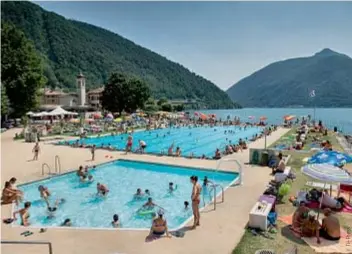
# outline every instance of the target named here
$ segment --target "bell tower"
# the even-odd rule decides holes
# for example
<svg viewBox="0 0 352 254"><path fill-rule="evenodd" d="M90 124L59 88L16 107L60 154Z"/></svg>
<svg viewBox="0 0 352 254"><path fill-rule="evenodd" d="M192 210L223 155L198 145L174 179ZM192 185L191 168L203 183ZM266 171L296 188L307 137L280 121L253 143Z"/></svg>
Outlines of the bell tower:
<svg viewBox="0 0 352 254"><path fill-rule="evenodd" d="M78 102L77 101L78 106L84 106L86 103L86 89L85 78L81 71L80 73L77 77L76 83L77 81L77 86Z"/></svg>

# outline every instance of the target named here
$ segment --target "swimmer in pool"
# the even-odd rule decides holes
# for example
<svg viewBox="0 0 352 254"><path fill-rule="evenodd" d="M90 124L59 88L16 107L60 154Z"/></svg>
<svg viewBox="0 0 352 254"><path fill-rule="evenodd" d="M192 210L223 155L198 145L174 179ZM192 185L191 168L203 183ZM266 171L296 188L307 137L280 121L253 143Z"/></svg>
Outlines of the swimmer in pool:
<svg viewBox="0 0 352 254"><path fill-rule="evenodd" d="M89 175L88 178L88 183L90 183L94 182L93 176L91 175Z"/></svg>
<svg viewBox="0 0 352 254"><path fill-rule="evenodd" d="M149 208L150 209L156 207L154 206L158 206L154 203L153 202L153 201L151 197L149 197L147 202L143 205L143 208Z"/></svg>
<svg viewBox="0 0 352 254"><path fill-rule="evenodd" d="M143 193L139 187L134 195L134 198L139 198L143 197Z"/></svg>
<svg viewBox="0 0 352 254"><path fill-rule="evenodd" d="M55 213L57 210L60 204L64 203L66 201L63 199L57 199L54 205L55 206L50 206L49 202L47 200L46 204L47 202L47 208L48 214L47 218L50 219L54 217L55 217Z"/></svg>
<svg viewBox="0 0 352 254"><path fill-rule="evenodd" d="M175 190L173 182L170 182L169 185L169 192L173 192Z"/></svg>
<svg viewBox="0 0 352 254"><path fill-rule="evenodd" d="M206 177L205 175L203 182L203 186L207 186L209 182L208 179L207 175Z"/></svg>
<svg viewBox="0 0 352 254"><path fill-rule="evenodd" d="M149 190L147 188L145 191L145 195L151 196L149 195L151 195Z"/></svg>
<svg viewBox="0 0 352 254"><path fill-rule="evenodd" d="M72 225L72 223L70 219L68 218L66 219L65 219L63 223L60 225L63 227L71 227Z"/></svg>
<svg viewBox="0 0 352 254"><path fill-rule="evenodd" d="M99 195L106 196L109 191L107 187L103 184L97 183L97 195Z"/></svg>
<svg viewBox="0 0 352 254"><path fill-rule="evenodd" d="M82 183L86 183L88 179L86 175L84 175L80 177L80 182Z"/></svg>
<svg viewBox="0 0 352 254"><path fill-rule="evenodd" d="M119 217L117 214L114 214L113 217L113 219L111 223L114 228L118 228L120 226Z"/></svg>
<svg viewBox="0 0 352 254"><path fill-rule="evenodd" d="M189 202L188 201L184 201L184 209L186 212L189 208Z"/></svg>
<svg viewBox="0 0 352 254"><path fill-rule="evenodd" d="M38 188L38 189L40 193L40 197L46 201L47 201L49 197L51 194L48 189L48 188L42 185L41 184Z"/></svg>

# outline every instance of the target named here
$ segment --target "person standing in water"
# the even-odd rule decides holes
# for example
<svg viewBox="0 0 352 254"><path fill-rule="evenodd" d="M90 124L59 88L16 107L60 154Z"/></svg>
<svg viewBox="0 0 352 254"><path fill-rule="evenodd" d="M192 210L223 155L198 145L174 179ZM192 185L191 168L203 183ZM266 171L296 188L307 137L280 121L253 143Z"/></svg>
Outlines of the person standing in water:
<svg viewBox="0 0 352 254"><path fill-rule="evenodd" d="M33 160L38 160L38 156L40 151L39 141L38 143L37 141L32 151L34 154Z"/></svg>
<svg viewBox="0 0 352 254"><path fill-rule="evenodd" d="M96 145L93 145L91 149L91 150L92 159L90 160L94 161L95 159L95 155Z"/></svg>
<svg viewBox="0 0 352 254"><path fill-rule="evenodd" d="M200 214L199 210L200 198L200 194L202 189L200 185L197 181L198 181L198 177L196 176L192 176L191 175L190 180L193 185L191 198L192 202L192 207L194 218L194 225L193 223L192 229L195 229L197 225L198 227L200 224Z"/></svg>
<svg viewBox="0 0 352 254"><path fill-rule="evenodd" d="M127 153L132 151L133 139L132 135L130 134L127 139L126 150L126 155Z"/></svg>

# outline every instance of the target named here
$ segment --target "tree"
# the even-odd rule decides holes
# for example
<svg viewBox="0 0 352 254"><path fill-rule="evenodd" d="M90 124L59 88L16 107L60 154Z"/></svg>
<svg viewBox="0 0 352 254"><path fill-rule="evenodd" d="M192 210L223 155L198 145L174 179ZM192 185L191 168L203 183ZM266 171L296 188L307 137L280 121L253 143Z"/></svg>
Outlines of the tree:
<svg viewBox="0 0 352 254"><path fill-rule="evenodd" d="M160 106L169 102L168 101L166 98L162 98L158 100L157 105Z"/></svg>
<svg viewBox="0 0 352 254"><path fill-rule="evenodd" d="M184 104L178 104L180 105L175 105L174 108L175 111L184 111L185 109L185 108Z"/></svg>
<svg viewBox="0 0 352 254"><path fill-rule="evenodd" d="M143 109L145 104L148 99L150 95L150 91L148 87L145 83L138 79L134 78L129 78L122 74L113 73L110 77L104 89L101 99L103 108L111 112L118 112L121 116L122 110L130 113L134 111L139 108Z"/></svg>
<svg viewBox="0 0 352 254"><path fill-rule="evenodd" d="M1 85L1 115L4 116L8 114L9 112L9 102L6 92L4 85Z"/></svg>
<svg viewBox="0 0 352 254"><path fill-rule="evenodd" d="M164 104L162 104L161 107L162 111L164 111L171 112L173 109L172 105L168 103Z"/></svg>
<svg viewBox="0 0 352 254"><path fill-rule="evenodd" d="M12 25L4 23L2 23L1 32L1 51L2 55L1 62L1 82L5 87L6 93L15 116L20 117L24 115L28 111L35 109L38 104L38 95L39 89L44 85L46 81L43 75L43 71L40 58L37 54L32 43L25 37L23 33Z"/></svg>

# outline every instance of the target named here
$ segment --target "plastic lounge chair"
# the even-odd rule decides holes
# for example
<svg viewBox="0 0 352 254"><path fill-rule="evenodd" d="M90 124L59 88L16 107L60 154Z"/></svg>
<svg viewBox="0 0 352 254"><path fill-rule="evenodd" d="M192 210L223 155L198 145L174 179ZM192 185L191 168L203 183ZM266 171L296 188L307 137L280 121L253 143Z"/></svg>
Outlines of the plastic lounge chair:
<svg viewBox="0 0 352 254"><path fill-rule="evenodd" d="M277 253L273 250L267 249L262 249L258 250L254 253L257 254L273 254Z"/></svg>

